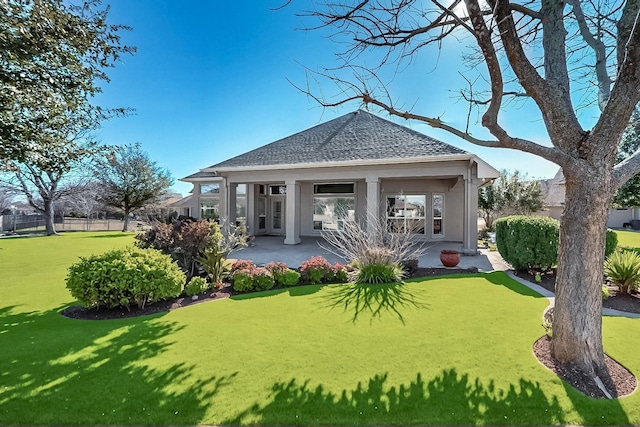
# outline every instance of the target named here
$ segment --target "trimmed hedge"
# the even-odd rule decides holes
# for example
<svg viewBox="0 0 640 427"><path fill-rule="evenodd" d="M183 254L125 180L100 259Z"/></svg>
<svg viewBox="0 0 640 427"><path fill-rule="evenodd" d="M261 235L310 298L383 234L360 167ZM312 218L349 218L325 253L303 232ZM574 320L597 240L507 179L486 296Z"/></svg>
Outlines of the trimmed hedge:
<svg viewBox="0 0 640 427"><path fill-rule="evenodd" d="M607 229L606 235L605 250L605 258L607 258L615 251L618 244L618 239L617 235L615 231L610 229Z"/></svg>
<svg viewBox="0 0 640 427"><path fill-rule="evenodd" d="M559 222L555 219L544 217L513 215L496 220L496 242L500 255L517 270L534 269L541 269L546 270L556 264L559 238ZM612 229L607 229L605 245L605 258L609 257L616 249L618 241L617 234Z"/></svg>
<svg viewBox="0 0 640 427"><path fill-rule="evenodd" d="M496 243L500 255L517 270L534 269L548 269L555 265L557 260L559 233L559 222L553 218L515 215L502 218L496 221Z"/></svg>
<svg viewBox="0 0 640 427"><path fill-rule="evenodd" d="M82 257L80 261L69 268L69 273L66 279L66 286L72 295L87 307L106 307L110 308L123 307L129 309L132 304L142 308L148 303L152 303L164 299L181 295L185 281L185 275L171 258L154 249L144 249L133 247L128 247L124 249L113 250L100 255L94 255L87 258Z"/></svg>

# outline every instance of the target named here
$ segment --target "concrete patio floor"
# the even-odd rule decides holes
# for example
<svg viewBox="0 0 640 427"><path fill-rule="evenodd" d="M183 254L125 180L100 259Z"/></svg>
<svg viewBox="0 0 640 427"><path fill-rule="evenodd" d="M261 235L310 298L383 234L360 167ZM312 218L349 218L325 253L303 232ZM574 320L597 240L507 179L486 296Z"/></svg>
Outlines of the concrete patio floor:
<svg viewBox="0 0 640 427"><path fill-rule="evenodd" d="M347 261L319 246L331 247L321 238L303 237L301 243L296 245L285 245L283 236L257 236L253 242L253 246L247 247L231 254L230 259L250 259L257 265L264 265L270 262L285 262L289 267L296 268L313 256L319 255L324 257L332 264L336 262L345 263ZM467 268L476 267L480 271L490 271L507 269L499 254L485 250L480 250L478 255L466 256L462 255L457 268ZM447 242L425 244L426 251L419 259L419 267L443 267L439 258L441 250L446 249L460 250L462 244Z"/></svg>

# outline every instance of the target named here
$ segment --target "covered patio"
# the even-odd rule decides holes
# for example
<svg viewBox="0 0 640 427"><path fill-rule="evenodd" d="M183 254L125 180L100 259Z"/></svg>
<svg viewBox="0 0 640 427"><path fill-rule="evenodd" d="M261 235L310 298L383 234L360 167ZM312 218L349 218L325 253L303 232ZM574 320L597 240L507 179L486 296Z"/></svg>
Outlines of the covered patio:
<svg viewBox="0 0 640 427"><path fill-rule="evenodd" d="M323 256L332 264L337 262L344 263L347 261L322 248L331 246L321 237L302 237L300 243L296 245L285 245L282 236L256 236L251 245L231 254L230 259L246 259L251 260L257 265L264 265L270 262L285 262L290 268L296 268L313 256ZM480 271L492 271L501 267L494 264L502 260L497 253L491 253L482 249L477 255L460 257L460 262L457 268L469 268L476 267ZM440 251L444 249L461 250L461 244L446 242L432 242L425 245L426 251L419 259L419 266L428 268L433 267L444 267L439 259Z"/></svg>

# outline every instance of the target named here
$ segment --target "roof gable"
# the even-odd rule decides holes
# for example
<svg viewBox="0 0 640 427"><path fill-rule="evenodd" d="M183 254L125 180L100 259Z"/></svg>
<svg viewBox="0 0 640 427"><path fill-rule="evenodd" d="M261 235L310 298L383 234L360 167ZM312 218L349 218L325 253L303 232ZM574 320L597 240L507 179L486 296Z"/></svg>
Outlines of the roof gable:
<svg viewBox="0 0 640 427"><path fill-rule="evenodd" d="M211 170L241 167L255 167L279 165L316 164L343 162L384 160L395 159L410 159L418 157L427 157L448 156L468 153L460 149L403 126L394 123L362 110L358 110L342 116L211 166L204 170Z"/></svg>

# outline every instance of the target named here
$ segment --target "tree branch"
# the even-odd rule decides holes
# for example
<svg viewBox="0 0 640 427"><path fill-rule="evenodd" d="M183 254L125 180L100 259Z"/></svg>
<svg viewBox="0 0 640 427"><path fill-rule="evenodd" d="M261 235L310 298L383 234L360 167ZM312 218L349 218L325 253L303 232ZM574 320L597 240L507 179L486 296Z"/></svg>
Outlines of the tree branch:
<svg viewBox="0 0 640 427"><path fill-rule="evenodd" d="M615 191L619 188L638 172L640 169L640 148L635 153L614 167L612 178L612 183Z"/></svg>

